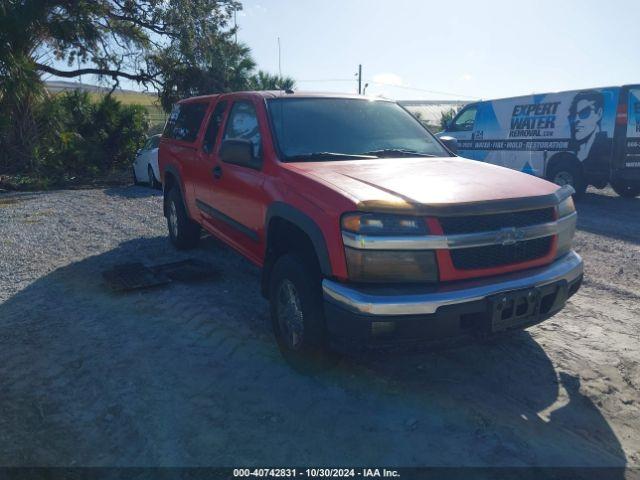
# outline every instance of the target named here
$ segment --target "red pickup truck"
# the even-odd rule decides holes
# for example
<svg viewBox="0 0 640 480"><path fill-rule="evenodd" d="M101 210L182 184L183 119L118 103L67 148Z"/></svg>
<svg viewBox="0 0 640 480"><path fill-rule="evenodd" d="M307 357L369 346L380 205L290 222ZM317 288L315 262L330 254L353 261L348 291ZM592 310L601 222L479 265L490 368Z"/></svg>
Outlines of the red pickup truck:
<svg viewBox="0 0 640 480"><path fill-rule="evenodd" d="M474 334L484 335L533 325L557 313L582 284L583 262L571 248L577 220L571 190L520 172L455 156L455 147L435 138L409 113L393 101L349 95L279 92L245 92L189 98L174 105L160 143L159 164L164 190L164 210L172 243L180 250L196 246L203 228L262 268L261 292L269 300L274 332L283 355L295 365L306 365L326 360L334 349L422 342L437 338Z"/></svg>

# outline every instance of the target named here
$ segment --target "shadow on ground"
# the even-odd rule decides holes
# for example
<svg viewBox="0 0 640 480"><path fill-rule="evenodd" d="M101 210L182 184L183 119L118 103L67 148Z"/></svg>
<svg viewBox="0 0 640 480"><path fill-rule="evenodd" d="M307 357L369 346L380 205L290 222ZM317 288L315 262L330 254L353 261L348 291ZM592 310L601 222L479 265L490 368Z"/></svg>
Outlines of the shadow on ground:
<svg viewBox="0 0 640 480"><path fill-rule="evenodd" d="M640 198L629 199L589 191L580 201L576 203L578 214L578 229L594 234L606 236L615 239L633 243L640 244L640 224L637 220L640 209Z"/></svg>
<svg viewBox="0 0 640 480"><path fill-rule="evenodd" d="M130 185L132 186L114 187L105 189L104 192L106 195L134 199L158 196L162 196L162 191L151 188L145 185Z"/></svg>
<svg viewBox="0 0 640 480"><path fill-rule="evenodd" d="M596 406L580 392L579 379L556 370L540 345L525 331L495 342L413 354L371 354L343 360L336 370L315 378L298 375L283 362L272 339L265 301L259 295L258 269L210 240L189 256L214 261L219 274L214 281L191 285L178 284L148 291L125 294L112 294L102 283L100 272L118 263L140 260L140 252L148 252L143 262L184 258L170 249L164 236L126 242L113 250L61 268L40 279L0 305L0 465L162 465L166 466L311 465L472 465L476 466L567 465L624 467L625 459L619 441Z"/></svg>

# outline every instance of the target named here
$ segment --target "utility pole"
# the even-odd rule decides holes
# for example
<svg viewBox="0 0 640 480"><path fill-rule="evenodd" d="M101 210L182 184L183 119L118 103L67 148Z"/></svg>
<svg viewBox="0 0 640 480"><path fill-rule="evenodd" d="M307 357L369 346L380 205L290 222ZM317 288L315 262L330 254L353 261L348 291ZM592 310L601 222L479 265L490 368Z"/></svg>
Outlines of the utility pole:
<svg viewBox="0 0 640 480"><path fill-rule="evenodd" d="M363 65L359 64L358 75L358 93L359 95L362 94L362 66Z"/></svg>
<svg viewBox="0 0 640 480"><path fill-rule="evenodd" d="M279 76L282 77L281 60L281 48L280 37L277 37L278 51L278 64Z"/></svg>
<svg viewBox="0 0 640 480"><path fill-rule="evenodd" d="M234 27L235 33L234 31L235 37L235 41L236 45L238 43L237 34L237 8L234 8Z"/></svg>

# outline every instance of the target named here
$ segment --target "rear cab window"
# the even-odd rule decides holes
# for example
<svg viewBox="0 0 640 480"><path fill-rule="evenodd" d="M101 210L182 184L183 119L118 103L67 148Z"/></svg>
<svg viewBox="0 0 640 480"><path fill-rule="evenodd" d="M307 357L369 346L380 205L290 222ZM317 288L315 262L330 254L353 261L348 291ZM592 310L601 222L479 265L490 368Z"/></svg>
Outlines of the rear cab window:
<svg viewBox="0 0 640 480"><path fill-rule="evenodd" d="M208 107L208 103L204 102L189 102L187 103L176 104L173 108L166 125L163 133L163 137L182 141L192 143L196 140L204 116Z"/></svg>

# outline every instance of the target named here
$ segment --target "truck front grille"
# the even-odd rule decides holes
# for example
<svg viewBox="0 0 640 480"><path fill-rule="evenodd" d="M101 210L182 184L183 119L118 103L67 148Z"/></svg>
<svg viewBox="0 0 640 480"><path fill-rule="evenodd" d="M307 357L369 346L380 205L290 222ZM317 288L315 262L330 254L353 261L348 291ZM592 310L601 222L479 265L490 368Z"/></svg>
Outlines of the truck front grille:
<svg viewBox="0 0 640 480"><path fill-rule="evenodd" d="M485 215L480 215L457 217L444 217L439 219L444 234L447 235L473 233L488 231L496 231L506 227L515 227L517 228L551 222L555 220L555 209L552 207L541 209Z"/></svg>
<svg viewBox="0 0 640 480"><path fill-rule="evenodd" d="M459 270L472 270L493 268L536 260L549 254L552 245L553 237L545 237L537 239L519 242L512 245L495 245L453 250L450 251L451 256L454 267Z"/></svg>

